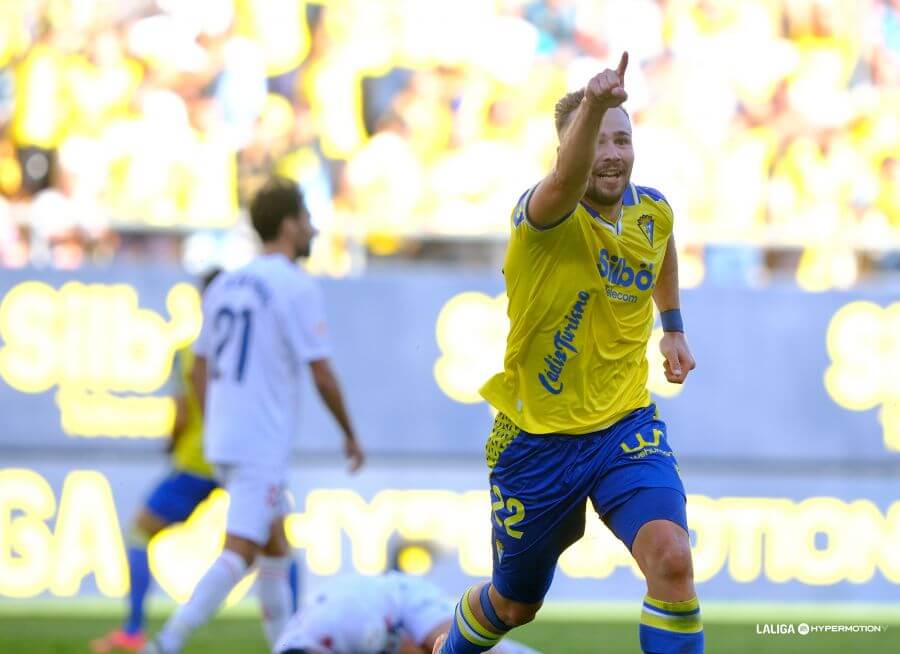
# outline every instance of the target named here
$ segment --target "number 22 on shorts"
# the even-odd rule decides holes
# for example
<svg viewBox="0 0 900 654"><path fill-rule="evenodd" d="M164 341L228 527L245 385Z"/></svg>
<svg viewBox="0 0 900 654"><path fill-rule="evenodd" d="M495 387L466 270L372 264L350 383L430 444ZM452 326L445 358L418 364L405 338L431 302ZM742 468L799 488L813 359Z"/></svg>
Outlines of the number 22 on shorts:
<svg viewBox="0 0 900 654"><path fill-rule="evenodd" d="M500 489L496 484L492 486L492 511L494 519L499 527L503 527L508 535L513 538L518 539L522 537L523 532L512 528L525 518L525 508L520 500L511 497L504 500ZM505 519L501 519L499 512L505 510L510 514Z"/></svg>

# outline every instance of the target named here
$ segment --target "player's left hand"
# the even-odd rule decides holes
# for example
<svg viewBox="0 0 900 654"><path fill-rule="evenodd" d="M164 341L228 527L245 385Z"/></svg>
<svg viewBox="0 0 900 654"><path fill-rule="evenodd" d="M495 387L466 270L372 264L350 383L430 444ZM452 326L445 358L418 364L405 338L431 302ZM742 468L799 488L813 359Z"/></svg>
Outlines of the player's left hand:
<svg viewBox="0 0 900 654"><path fill-rule="evenodd" d="M660 342L660 350L665 358L664 366L665 376L670 383L682 384L687 377L688 373L696 367L695 361L690 351L685 335L681 332L665 332Z"/></svg>
<svg viewBox="0 0 900 654"><path fill-rule="evenodd" d="M363 451L355 437L344 437L344 453L349 463L349 473L356 473L363 465L365 461L365 456Z"/></svg>

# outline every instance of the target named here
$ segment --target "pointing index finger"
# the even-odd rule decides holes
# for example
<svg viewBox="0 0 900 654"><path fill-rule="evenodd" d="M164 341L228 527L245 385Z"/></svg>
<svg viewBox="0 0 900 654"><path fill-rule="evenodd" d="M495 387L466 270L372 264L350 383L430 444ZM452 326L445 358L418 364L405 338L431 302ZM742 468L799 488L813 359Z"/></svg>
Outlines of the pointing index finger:
<svg viewBox="0 0 900 654"><path fill-rule="evenodd" d="M624 51L621 56L620 61L617 67L616 72L618 76L621 83L624 83L624 77L628 62L628 52Z"/></svg>

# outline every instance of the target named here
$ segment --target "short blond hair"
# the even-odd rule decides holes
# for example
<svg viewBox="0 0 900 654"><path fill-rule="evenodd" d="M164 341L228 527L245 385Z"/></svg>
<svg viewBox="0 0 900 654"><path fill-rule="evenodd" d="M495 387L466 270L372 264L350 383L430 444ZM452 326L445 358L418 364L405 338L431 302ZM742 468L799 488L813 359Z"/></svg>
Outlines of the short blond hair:
<svg viewBox="0 0 900 654"><path fill-rule="evenodd" d="M566 94L556 103L555 110L555 125L558 135L561 136L564 129L568 123L572 113L578 108L584 98L584 88Z"/></svg>
<svg viewBox="0 0 900 654"><path fill-rule="evenodd" d="M573 112L578 108L584 98L585 92L584 88L565 94L556 104L554 117L557 134L561 137L563 132L569 121ZM624 106L621 105L617 108L621 109L630 120L630 116Z"/></svg>

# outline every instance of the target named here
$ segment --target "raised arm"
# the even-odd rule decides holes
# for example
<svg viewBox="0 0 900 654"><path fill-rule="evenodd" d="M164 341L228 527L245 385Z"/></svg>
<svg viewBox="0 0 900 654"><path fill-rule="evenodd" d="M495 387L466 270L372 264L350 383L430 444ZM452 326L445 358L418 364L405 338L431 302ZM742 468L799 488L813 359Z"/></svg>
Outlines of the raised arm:
<svg viewBox="0 0 900 654"><path fill-rule="evenodd" d="M686 340L680 308L677 254L674 237L670 235L661 269L653 293L653 298L660 313L664 334L660 344L660 350L665 358L664 366L666 379L672 383L683 384L689 372L697 366Z"/></svg>
<svg viewBox="0 0 900 654"><path fill-rule="evenodd" d="M585 88L584 98L561 133L556 163L553 170L536 186L528 204L528 218L531 224L539 228L549 228L560 222L572 212L586 191L591 174L600 127L605 113L608 109L621 105L627 98L624 86L624 77L629 55L624 52L616 70L607 69L592 78Z"/></svg>

